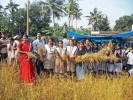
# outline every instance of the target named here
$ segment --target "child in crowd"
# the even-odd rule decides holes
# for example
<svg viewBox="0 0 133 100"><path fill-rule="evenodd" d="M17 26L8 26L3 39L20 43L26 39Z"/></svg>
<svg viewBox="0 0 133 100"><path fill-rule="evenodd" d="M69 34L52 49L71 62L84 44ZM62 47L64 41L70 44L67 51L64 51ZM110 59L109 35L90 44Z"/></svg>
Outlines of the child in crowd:
<svg viewBox="0 0 133 100"><path fill-rule="evenodd" d="M7 45L8 58L7 59L8 64L11 65L14 61L14 53L13 46L14 40L15 39L11 38L10 37L9 42Z"/></svg>

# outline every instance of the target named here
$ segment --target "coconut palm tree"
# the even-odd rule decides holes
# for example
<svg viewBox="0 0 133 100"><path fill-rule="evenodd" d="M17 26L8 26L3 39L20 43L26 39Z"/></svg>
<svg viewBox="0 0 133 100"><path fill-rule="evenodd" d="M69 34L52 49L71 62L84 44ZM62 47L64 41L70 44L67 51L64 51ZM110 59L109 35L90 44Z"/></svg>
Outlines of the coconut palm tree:
<svg viewBox="0 0 133 100"><path fill-rule="evenodd" d="M99 30L98 25L100 20L104 18L104 13L103 15L101 11L97 11L99 10L96 8L92 11L94 12L90 12L90 16L84 16L88 18L87 20L89 20L89 25L92 25L92 30L94 31Z"/></svg>
<svg viewBox="0 0 133 100"><path fill-rule="evenodd" d="M0 6L0 21L1 19L0 24L0 29L1 27L0 32L2 28L2 8L3 8L1 4Z"/></svg>
<svg viewBox="0 0 133 100"><path fill-rule="evenodd" d="M77 20L80 20L82 15L81 10L82 12L82 9L79 9L75 10L75 12L73 16L73 19L76 19L76 31L77 29Z"/></svg>
<svg viewBox="0 0 133 100"><path fill-rule="evenodd" d="M14 36L14 13L18 10L18 6L20 5L14 3L12 0L10 0L10 4L9 2L5 9L9 10L11 15L12 24L11 25L12 36Z"/></svg>
<svg viewBox="0 0 133 100"><path fill-rule="evenodd" d="M64 5L65 0L46 0L45 2L41 1L40 4L43 6L41 12L42 14L49 13L47 12L51 13L51 14L53 18L53 26L55 26L55 18L59 19L58 20L66 14L65 10ZM54 30L54 34L55 36L55 32Z"/></svg>
<svg viewBox="0 0 133 100"><path fill-rule="evenodd" d="M3 8L1 4L0 6L0 13L2 9Z"/></svg>
<svg viewBox="0 0 133 100"><path fill-rule="evenodd" d="M76 1L78 0L69 0L67 4L66 5L66 11L68 15L69 22L69 26L70 28L70 23L71 23L73 27L73 16L75 12L79 7L78 3Z"/></svg>

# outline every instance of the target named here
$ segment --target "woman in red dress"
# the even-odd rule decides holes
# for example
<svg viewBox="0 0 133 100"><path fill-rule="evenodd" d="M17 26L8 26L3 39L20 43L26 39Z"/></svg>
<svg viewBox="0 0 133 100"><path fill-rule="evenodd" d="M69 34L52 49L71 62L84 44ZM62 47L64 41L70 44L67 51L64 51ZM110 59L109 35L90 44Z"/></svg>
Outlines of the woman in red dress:
<svg viewBox="0 0 133 100"><path fill-rule="evenodd" d="M18 54L19 52L18 60L20 68L20 78L21 82L26 82L31 83L35 80L34 67L33 69L32 59L30 58L28 59L27 53L31 51L31 44L32 43L28 42L28 36L26 35L23 36L23 41L18 44Z"/></svg>

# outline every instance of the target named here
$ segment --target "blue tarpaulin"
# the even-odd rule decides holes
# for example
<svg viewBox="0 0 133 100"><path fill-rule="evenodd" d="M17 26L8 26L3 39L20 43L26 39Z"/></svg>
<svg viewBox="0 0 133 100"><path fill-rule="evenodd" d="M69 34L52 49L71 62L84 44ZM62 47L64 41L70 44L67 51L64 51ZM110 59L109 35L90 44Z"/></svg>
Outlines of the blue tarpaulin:
<svg viewBox="0 0 133 100"><path fill-rule="evenodd" d="M90 36L84 35L74 32L73 32L69 30L67 30L68 35L71 37L75 37L77 39L111 39L111 37L109 36Z"/></svg>
<svg viewBox="0 0 133 100"><path fill-rule="evenodd" d="M106 36L90 36L84 35L74 32L73 32L69 30L67 30L67 32L70 37L74 37L78 39L88 39L86 38L93 39L106 39L119 38L126 38L130 36L133 36L133 31L130 31L117 34L113 34Z"/></svg>
<svg viewBox="0 0 133 100"><path fill-rule="evenodd" d="M126 38L130 36L133 36L133 31L127 31L129 32L125 32L117 34L112 34L108 36L110 36L114 38Z"/></svg>

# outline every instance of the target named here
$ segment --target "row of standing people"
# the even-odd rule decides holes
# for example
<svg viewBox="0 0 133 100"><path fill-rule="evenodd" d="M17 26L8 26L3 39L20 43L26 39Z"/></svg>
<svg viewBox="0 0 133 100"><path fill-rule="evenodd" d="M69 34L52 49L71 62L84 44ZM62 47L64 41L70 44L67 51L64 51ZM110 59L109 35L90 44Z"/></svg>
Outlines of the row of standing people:
<svg viewBox="0 0 133 100"><path fill-rule="evenodd" d="M18 35L13 38L8 38L6 37L6 33L4 32L2 32L0 38L1 36L0 41L0 60L6 60L7 59L8 64L11 65L11 62L15 62L17 64L18 53L17 52L17 47L20 41L21 43L22 39L22 36L20 36Z"/></svg>
<svg viewBox="0 0 133 100"><path fill-rule="evenodd" d="M101 49L106 49L107 51L107 56L111 53L110 48L109 48L107 43L103 42L101 45L100 49L98 48L98 44L96 43L95 42L92 48L90 40L87 39L84 45L84 42L82 41L79 42L78 45L75 46L74 44L74 40L72 39L71 39L68 41L60 41L58 42L58 46L54 46L53 44L53 40L52 38L48 39L48 44L44 44L46 43L42 40L41 39L41 33L38 33L37 35L37 39L33 41L32 45L33 47L33 52L39 55L41 55L37 50L38 46L41 45L44 49L45 54L44 57L44 62L43 62L39 60L35 60L36 64L35 64L38 76L40 73L40 68L44 71L45 71L48 76L50 73L61 74L68 73L66 74L72 75L76 75L78 80L80 80L84 78L86 70L92 70L96 72L102 70L103 72L107 71L111 73L117 72L115 73L121 73L123 68L123 59L126 55L124 50L121 49L120 44L118 44L115 46L113 51L112 51L117 58L119 59L116 63L108 62L104 62L104 61L99 64L95 64L95 66L87 66L86 63L82 62L83 63L75 63L75 58L79 58L86 53L95 53L99 51ZM70 61L69 62L67 58L63 60L60 59L60 56L63 57L66 51L67 52L68 52L70 57ZM68 45L66 45L66 49L62 44L66 42L68 42ZM59 53L57 55L55 52L55 51ZM131 53L130 51L127 55L130 53Z"/></svg>
<svg viewBox="0 0 133 100"><path fill-rule="evenodd" d="M37 35L37 39L33 41L33 43L32 44L28 42L28 38L27 36L23 36L22 41L20 43L21 39L18 39L18 42L13 41L13 39L10 39L10 43L9 44L13 46L9 46L7 45L7 49L9 49L8 47L12 47L13 49L9 51L15 50L13 52L17 50L15 49L19 49L17 51L19 54L19 56L17 56L20 68L20 77L21 81L23 81L32 82L34 78L35 79L33 63L34 63L38 75L40 74L40 70L45 71L47 75L48 74L52 73L61 74L67 73L71 75L76 73L77 79L83 79L85 74L86 69L96 72L98 72L102 70L103 72L107 71L111 73L117 72L120 73L122 72L123 62L123 58L127 55L128 58L131 58L130 55L131 52L128 51L126 55L125 52L127 52L121 49L119 44L116 45L113 51L114 55L120 60L116 63L108 62L102 62L98 64L95 64L95 66L86 66L86 64L84 63L74 63L74 59L76 58L80 58L81 56L82 55L86 53L95 53L99 51L99 50L103 48L108 48L107 51L107 55L110 53L107 43L102 42L100 49L98 47L98 44L96 43L93 44L93 48L90 41L91 40L86 39L85 44L81 41L75 47L74 42L74 40L73 39L67 40L65 36L63 40L58 42L58 47L53 45L53 39L50 38L48 41L48 44L45 44L44 40L41 39L41 32L38 32ZM46 54L44 58L44 62L43 62L38 59L36 61L31 59L28 59L27 61L27 52L28 52L32 51L38 55L42 55L37 52L37 49L40 44L44 49L44 51ZM71 61L68 61L68 59L64 60L61 60L59 56L59 55L62 57L66 53L64 52L68 52L70 56ZM129 63L133 61L130 61L128 60L127 62L130 67L130 69L127 70L131 70L132 64ZM53 53L55 52L55 51L59 53L59 54L60 55ZM10 54L9 52L8 55Z"/></svg>

